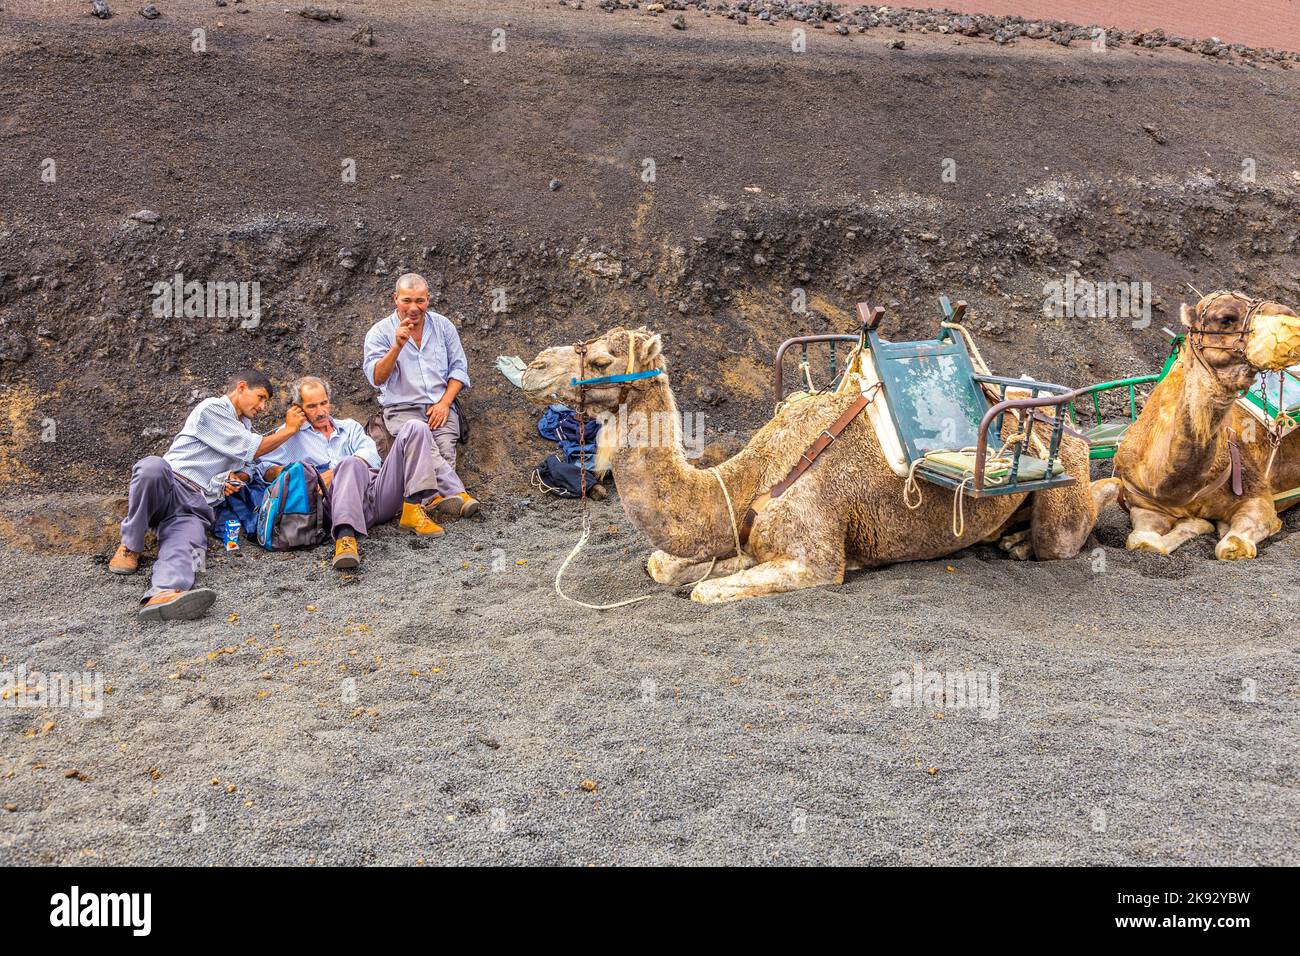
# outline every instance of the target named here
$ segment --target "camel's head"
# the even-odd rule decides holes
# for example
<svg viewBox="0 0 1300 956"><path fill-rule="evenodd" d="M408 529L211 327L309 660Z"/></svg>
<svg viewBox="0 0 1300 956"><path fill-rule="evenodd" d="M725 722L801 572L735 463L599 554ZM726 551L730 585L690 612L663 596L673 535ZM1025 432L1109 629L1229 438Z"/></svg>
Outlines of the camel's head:
<svg viewBox="0 0 1300 956"><path fill-rule="evenodd" d="M1194 307L1182 305L1181 318L1188 331L1189 342L1197 357L1231 388L1244 388L1250 385L1258 371L1282 369L1300 363L1300 316L1291 308L1280 303L1256 300L1238 292L1216 291L1202 297Z"/></svg>
<svg viewBox="0 0 1300 956"><path fill-rule="evenodd" d="M541 405L559 402L576 408L582 398L573 382L664 368L662 357L660 336L643 327L635 331L616 327L598 338L583 343L586 352L579 354L579 346L559 346L543 350L524 372L522 387L529 402ZM631 382L592 386L585 388L585 402L589 412L615 411L621 397L632 391L653 387L658 378L646 378Z"/></svg>

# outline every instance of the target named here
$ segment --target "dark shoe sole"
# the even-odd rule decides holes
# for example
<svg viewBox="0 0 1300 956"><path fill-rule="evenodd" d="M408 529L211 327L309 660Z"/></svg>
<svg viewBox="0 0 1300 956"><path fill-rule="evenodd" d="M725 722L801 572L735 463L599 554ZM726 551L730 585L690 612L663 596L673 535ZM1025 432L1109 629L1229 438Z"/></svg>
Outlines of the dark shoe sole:
<svg viewBox="0 0 1300 956"><path fill-rule="evenodd" d="M332 561L332 568L335 570L351 570L357 568L361 564L359 556L350 554L345 554L335 557Z"/></svg>
<svg viewBox="0 0 1300 956"><path fill-rule="evenodd" d="M192 620L204 615L216 600L216 592L209 589L201 588L188 591L168 603L159 605L146 605L141 607L137 616L140 621L159 621Z"/></svg>
<svg viewBox="0 0 1300 956"><path fill-rule="evenodd" d="M139 568L138 565L134 568L127 569L123 568L115 568L110 565L108 569L113 574L124 576L132 575L138 572Z"/></svg>
<svg viewBox="0 0 1300 956"><path fill-rule="evenodd" d="M463 505L460 516L465 518L472 517L480 512L480 506L477 500Z"/></svg>
<svg viewBox="0 0 1300 956"><path fill-rule="evenodd" d="M436 514L448 517L461 517L464 504L461 499L454 497L448 497L430 508Z"/></svg>

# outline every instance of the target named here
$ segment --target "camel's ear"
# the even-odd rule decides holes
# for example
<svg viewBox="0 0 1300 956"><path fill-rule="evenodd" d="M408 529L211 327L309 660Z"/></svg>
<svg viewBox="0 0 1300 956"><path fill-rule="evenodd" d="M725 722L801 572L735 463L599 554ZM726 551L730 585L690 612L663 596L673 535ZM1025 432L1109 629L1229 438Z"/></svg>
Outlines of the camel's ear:
<svg viewBox="0 0 1300 956"><path fill-rule="evenodd" d="M1194 328L1197 315L1194 307L1189 307L1186 303L1182 303L1180 311L1180 316L1182 324L1188 328Z"/></svg>
<svg viewBox="0 0 1300 956"><path fill-rule="evenodd" d="M661 336L656 333L650 333L648 329L643 329L646 333L645 337L640 339L640 353L638 357L638 363L640 370L648 370L657 366L662 354L662 345Z"/></svg>

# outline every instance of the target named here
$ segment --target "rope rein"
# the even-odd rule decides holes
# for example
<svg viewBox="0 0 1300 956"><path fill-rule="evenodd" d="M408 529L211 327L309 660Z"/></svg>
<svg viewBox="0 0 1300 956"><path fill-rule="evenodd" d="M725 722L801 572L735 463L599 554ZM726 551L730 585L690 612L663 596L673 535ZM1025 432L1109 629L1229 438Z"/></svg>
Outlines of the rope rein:
<svg viewBox="0 0 1300 956"><path fill-rule="evenodd" d="M566 570L588 541L591 529L586 477L586 441L580 441L579 451L580 480L582 504L582 533L578 541L558 569L554 582L555 593L564 600L588 609L601 611L615 609L651 599L657 595L652 593L609 604L593 604L570 597L563 592L561 581ZM579 380L577 384L580 399L576 417L578 422L580 439L585 439L586 407L586 389L593 386L586 384L585 359L588 342L583 342L573 346L579 358ZM709 469L722 487L737 549L737 557L741 554L733 506L727 490L716 467ZM635 367L637 352L637 333L628 329L628 358L626 375L631 375ZM704 581L712 574L717 562L716 556L710 562L702 577L690 583L691 587ZM539 476L535 475L539 484L545 487Z"/></svg>
<svg viewBox="0 0 1300 956"><path fill-rule="evenodd" d="M963 476L958 486L954 489L951 528L954 536L960 539L964 534L965 520L964 509L965 487L974 481L974 472L970 469L963 469ZM923 504L923 495L916 477L917 468L929 457L930 452L910 464L903 490L903 502L909 510L917 510ZM995 466L1011 467L1012 460L1004 455L1008 448L1026 439L1026 432L1022 430L1009 436L995 454L986 459L986 469L989 463ZM972 446L958 450L960 454L975 454L978 450ZM1000 482L989 479L986 470L986 479L995 484ZM1029 427L1032 434L1032 423Z"/></svg>

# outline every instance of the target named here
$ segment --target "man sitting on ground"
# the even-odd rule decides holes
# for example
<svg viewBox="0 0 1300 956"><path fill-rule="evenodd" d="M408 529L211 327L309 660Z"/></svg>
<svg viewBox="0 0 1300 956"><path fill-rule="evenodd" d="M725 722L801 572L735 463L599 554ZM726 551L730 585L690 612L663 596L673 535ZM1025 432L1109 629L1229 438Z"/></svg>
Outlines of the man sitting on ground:
<svg viewBox="0 0 1300 956"><path fill-rule="evenodd" d="M396 437L409 421L424 422L433 435L429 448L430 463L437 478L436 495L428 504L437 513L468 518L479 511L479 503L467 493L455 470L460 417L453 403L460 391L470 385L467 360L454 325L445 317L429 310L429 290L425 278L410 272L399 278L394 296L395 311L370 329L364 343L363 368L367 378L379 391L385 425L390 434Z"/></svg>
<svg viewBox="0 0 1300 956"><path fill-rule="evenodd" d="M260 456L275 450L296 434L304 419L301 409L291 405L279 430L262 438L252 430L252 418L263 412L273 390L269 378L257 370L239 372L225 395L206 399L194 408L164 457L148 456L134 464L129 488L127 516L122 523L122 540L108 567L113 573L127 575L137 572L146 529L157 528L159 552L152 570L152 586L145 593L137 616L141 620L189 620L203 615L215 600L215 592L206 588L191 589L207 546L207 534L215 518L212 506L250 480L245 468Z"/></svg>
<svg viewBox="0 0 1300 956"><path fill-rule="evenodd" d="M315 466L327 488L327 499L335 549L333 568L340 570L356 568L361 561L355 535L366 535L369 528L401 514L400 525L422 535L442 535L442 529L430 519L421 504L435 493L436 479L428 448L433 444L431 432L422 420L408 421L398 433L382 466L376 446L359 421L332 418L329 383L308 375L292 385L292 401L305 412L306 422L290 440L258 463L265 480L274 481L284 464L296 461Z"/></svg>

